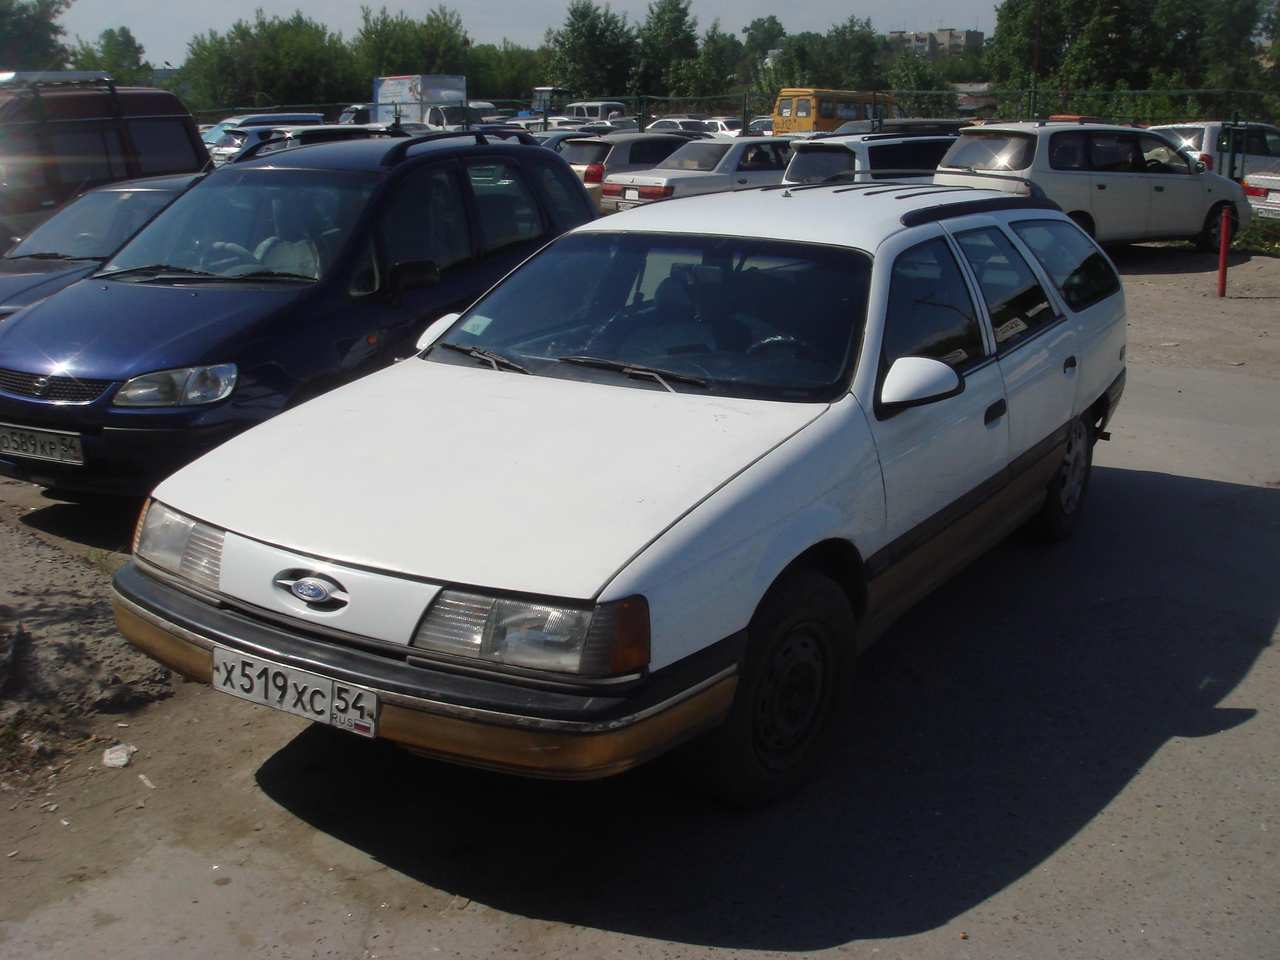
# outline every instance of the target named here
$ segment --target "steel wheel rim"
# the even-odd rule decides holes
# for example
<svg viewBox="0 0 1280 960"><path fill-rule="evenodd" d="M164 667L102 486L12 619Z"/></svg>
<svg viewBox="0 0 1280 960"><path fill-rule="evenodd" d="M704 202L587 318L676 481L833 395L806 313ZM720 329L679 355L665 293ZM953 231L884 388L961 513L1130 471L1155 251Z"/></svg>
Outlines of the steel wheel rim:
<svg viewBox="0 0 1280 960"><path fill-rule="evenodd" d="M1064 513L1070 514L1075 510L1083 493L1087 469L1087 434L1083 421L1075 420L1068 434L1066 448L1060 470L1059 499Z"/></svg>
<svg viewBox="0 0 1280 960"><path fill-rule="evenodd" d="M753 721L754 746L765 766L776 769L792 764L816 734L827 687L829 673L825 646L813 626L806 625L792 629L770 654L757 693Z"/></svg>

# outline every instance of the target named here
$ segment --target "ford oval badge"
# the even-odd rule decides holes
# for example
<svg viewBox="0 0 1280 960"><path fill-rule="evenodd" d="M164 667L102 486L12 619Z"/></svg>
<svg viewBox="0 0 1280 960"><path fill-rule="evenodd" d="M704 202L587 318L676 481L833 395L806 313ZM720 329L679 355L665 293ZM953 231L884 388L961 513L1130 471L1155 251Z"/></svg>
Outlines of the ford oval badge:
<svg viewBox="0 0 1280 960"><path fill-rule="evenodd" d="M291 592L299 599L309 604L322 604L332 599L332 588L323 580L313 577L305 577L294 582L290 587Z"/></svg>

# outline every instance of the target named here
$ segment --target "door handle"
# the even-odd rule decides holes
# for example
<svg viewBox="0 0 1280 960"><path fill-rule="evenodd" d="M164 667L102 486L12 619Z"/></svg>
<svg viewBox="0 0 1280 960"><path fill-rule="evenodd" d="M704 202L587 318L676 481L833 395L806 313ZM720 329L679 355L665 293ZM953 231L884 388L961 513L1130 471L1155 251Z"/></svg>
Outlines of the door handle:
<svg viewBox="0 0 1280 960"><path fill-rule="evenodd" d="M737 184L746 184L748 183L748 179L746 178L741 178L737 179Z"/></svg>
<svg viewBox="0 0 1280 960"><path fill-rule="evenodd" d="M1107 185L1105 184L1097 184L1097 189L1101 191L1105 191L1107 189Z"/></svg>
<svg viewBox="0 0 1280 960"><path fill-rule="evenodd" d="M1007 405L1005 399L1002 398L989 406L985 411L984 420L984 425L989 425L999 419L1007 413Z"/></svg>
<svg viewBox="0 0 1280 960"><path fill-rule="evenodd" d="M1075 356L1071 355L1064 361L1063 368L1064 374L1077 368L1077 360Z"/></svg>
<svg viewBox="0 0 1280 960"><path fill-rule="evenodd" d="M1165 188L1164 186L1157 185L1153 187L1155 192L1164 192Z"/></svg>

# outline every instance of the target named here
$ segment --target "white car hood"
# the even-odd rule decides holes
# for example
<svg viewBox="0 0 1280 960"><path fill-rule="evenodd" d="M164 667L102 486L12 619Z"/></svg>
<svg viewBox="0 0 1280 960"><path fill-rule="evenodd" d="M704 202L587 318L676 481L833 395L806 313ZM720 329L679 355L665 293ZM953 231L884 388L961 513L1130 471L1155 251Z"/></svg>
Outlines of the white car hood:
<svg viewBox="0 0 1280 960"><path fill-rule="evenodd" d="M291 410L233 439L161 483L156 498L201 520L267 543L327 559L453 583L574 598L591 598L645 546L724 482L821 415L827 405L716 398L617 385L565 380L411 359Z"/></svg>

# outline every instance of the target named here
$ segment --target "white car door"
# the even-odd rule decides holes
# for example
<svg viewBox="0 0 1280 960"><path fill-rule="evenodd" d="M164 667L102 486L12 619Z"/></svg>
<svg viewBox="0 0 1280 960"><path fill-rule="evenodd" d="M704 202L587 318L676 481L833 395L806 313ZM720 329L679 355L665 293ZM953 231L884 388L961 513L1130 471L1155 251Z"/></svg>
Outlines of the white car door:
<svg viewBox="0 0 1280 960"><path fill-rule="evenodd" d="M947 226L961 252L979 294L992 331L1008 404L1009 460L1015 463L1024 456L1034 460L1072 418L1079 360L1076 354L1077 332L1030 262L1035 258L1023 252L995 217L975 216L952 222Z"/></svg>
<svg viewBox="0 0 1280 960"><path fill-rule="evenodd" d="M1008 461L1008 421L1003 382L966 282L949 242L939 227L936 236L899 251L885 277L878 266L877 286L883 288L884 319L877 342L869 337L866 349L876 351L875 376L866 408L881 465L886 497L886 543L895 544L925 537L985 484L999 484ZM905 356L925 356L950 364L965 382L960 394L913 408L885 412L879 405L879 391L892 361ZM877 252L877 264L885 259L884 248Z"/></svg>
<svg viewBox="0 0 1280 960"><path fill-rule="evenodd" d="M1154 238L1164 237L1177 238L1192 236L1200 232L1208 213L1203 181L1193 171L1187 158L1161 137L1150 134L1138 134L1138 140L1146 168L1145 178L1150 192L1150 207L1147 236Z"/></svg>
<svg viewBox="0 0 1280 960"><path fill-rule="evenodd" d="M1136 133L1103 131L1092 131L1090 135L1090 158L1092 191L1090 212L1095 224L1095 235L1100 242L1143 239L1147 234L1150 203L1150 188L1143 175L1144 168Z"/></svg>

